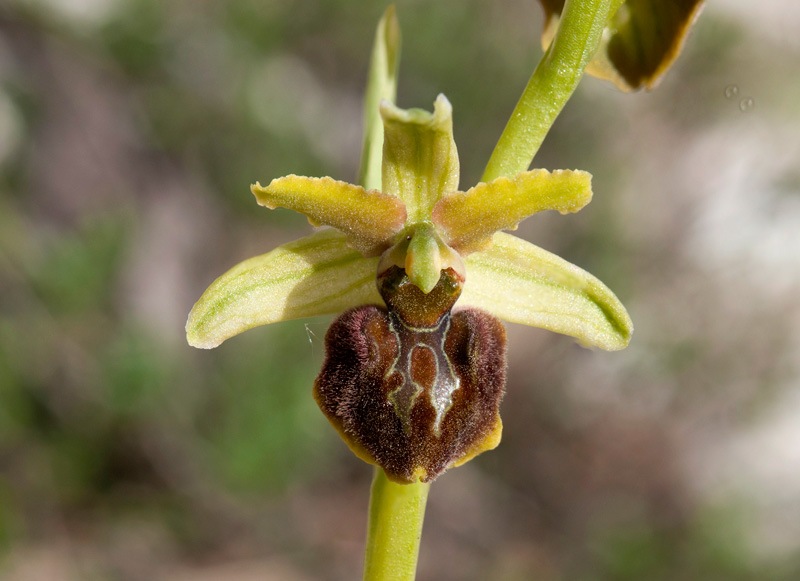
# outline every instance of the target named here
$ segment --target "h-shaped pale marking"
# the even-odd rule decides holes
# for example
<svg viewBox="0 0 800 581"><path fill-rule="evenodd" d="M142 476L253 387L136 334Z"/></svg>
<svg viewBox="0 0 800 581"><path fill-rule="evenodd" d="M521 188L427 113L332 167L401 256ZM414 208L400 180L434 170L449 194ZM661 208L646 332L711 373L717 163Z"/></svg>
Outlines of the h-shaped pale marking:
<svg viewBox="0 0 800 581"><path fill-rule="evenodd" d="M388 396L403 424L406 434L410 434L411 429L410 420L411 412L416 400L423 392L428 391L427 396L436 413L434 425L434 436L441 437L441 423L445 415L452 405L452 394L460 387L460 381L444 349L447 334L450 327L450 314L448 313L433 327L413 327L406 324L397 316L390 312L390 331L397 340L398 352L385 376L386 380L394 373L398 373L402 378L402 384L392 391ZM427 349L433 354L435 367L432 386L429 390L412 379L413 352L417 349Z"/></svg>

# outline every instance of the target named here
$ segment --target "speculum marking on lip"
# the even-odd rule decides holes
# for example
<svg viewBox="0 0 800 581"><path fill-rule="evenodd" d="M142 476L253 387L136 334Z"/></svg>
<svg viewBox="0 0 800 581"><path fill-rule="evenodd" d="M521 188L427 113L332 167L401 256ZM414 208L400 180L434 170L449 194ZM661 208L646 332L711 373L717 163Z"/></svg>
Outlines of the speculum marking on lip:
<svg viewBox="0 0 800 581"><path fill-rule="evenodd" d="M382 293L388 308L366 305L349 310L334 321L326 334L326 358L313 390L317 403L351 448L359 457L384 469L388 477L397 482L431 481L452 465L492 447L499 441L499 407L505 384L505 334L501 323L489 314L472 309L451 314L450 310L460 292L460 282L446 270L435 289L426 295L409 284L402 269L396 269L383 280Z"/></svg>
<svg viewBox="0 0 800 581"><path fill-rule="evenodd" d="M436 326L431 328L416 328L410 327L394 314L390 312L390 328L397 341L398 353L386 377L397 372L402 378L402 384L388 395L402 421L405 432L410 433L411 411L418 397L424 394L435 411L433 432L436 437L441 437L441 424L445 415L452 405L452 393L459 388L460 382L444 349L445 342L450 325L449 313L445 314Z"/></svg>

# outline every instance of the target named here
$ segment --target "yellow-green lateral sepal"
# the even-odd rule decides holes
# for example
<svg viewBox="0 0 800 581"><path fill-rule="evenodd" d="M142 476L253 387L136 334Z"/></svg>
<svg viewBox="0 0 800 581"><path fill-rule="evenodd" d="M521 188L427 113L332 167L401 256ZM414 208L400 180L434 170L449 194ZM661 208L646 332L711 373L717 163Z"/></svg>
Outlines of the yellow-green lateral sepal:
<svg viewBox="0 0 800 581"><path fill-rule="evenodd" d="M479 308L507 321L543 328L576 338L583 345L609 350L620 350L628 345L633 329L632 323L624 307L613 293L597 278L553 254L509 234L496 233L488 250L473 253L466 258L467 280L461 298L456 306L470 306Z"/></svg>
<svg viewBox="0 0 800 581"><path fill-rule="evenodd" d="M603 35L601 46L585 71L592 75L612 82L623 91L635 90L644 87L650 90L657 84L679 55L689 31L704 4L703 0L625 0L609 20ZM542 43L545 48L549 45L558 27L564 0L539 0L545 11L545 29L542 36Z"/></svg>
<svg viewBox="0 0 800 581"><path fill-rule="evenodd" d="M552 172L538 169L519 174L511 178L502 177L487 183L481 183L465 192L458 192L444 197L436 204L433 214L434 223L438 226L448 244L463 254L480 249L490 242L492 235L498 230L514 230L522 219L544 210L556 210L564 214L578 211L592 200L591 174L582 171L559 170Z"/></svg>
<svg viewBox="0 0 800 581"><path fill-rule="evenodd" d="M395 197L327 177L315 178L291 175L275 179L265 188L258 183L251 186L251 190L260 205L273 209L279 207L291 209L306 215L313 226L327 225L338 229L346 234L352 246L366 254L376 254L386 249L394 235L401 229L406 219L406 212L402 201Z"/></svg>
<svg viewBox="0 0 800 581"><path fill-rule="evenodd" d="M190 312L186 327L187 339L190 345L201 348L214 348L229 338L253 327L291 319L335 313L360 304L383 304L374 284L378 258L365 258L358 252L350 248L344 235L332 230L325 230L279 247L268 253L242 262L218 278L204 293Z"/></svg>
<svg viewBox="0 0 800 581"><path fill-rule="evenodd" d="M435 203L445 194L457 190L459 175L459 162L452 130L452 107L444 95L439 95L435 101L433 113L418 109L402 110L387 101L382 102L380 111L384 121L384 141L382 175L382 189L384 193L400 197L405 203L410 223L428 220Z"/></svg>

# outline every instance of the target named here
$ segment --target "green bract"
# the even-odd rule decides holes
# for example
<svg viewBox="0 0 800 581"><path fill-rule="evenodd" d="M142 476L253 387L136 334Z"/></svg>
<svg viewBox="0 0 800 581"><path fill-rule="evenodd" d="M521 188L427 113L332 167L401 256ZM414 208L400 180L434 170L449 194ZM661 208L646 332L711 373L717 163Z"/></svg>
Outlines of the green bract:
<svg viewBox="0 0 800 581"><path fill-rule="evenodd" d="M515 228L519 221L536 212L552 208L563 213L577 211L591 200L591 177L587 172L534 170L480 184L464 192L458 192L459 161L452 133L452 107L443 95L438 96L432 113L417 109L403 110L384 100L379 107L384 130L382 192L330 179L289 176L273 180L268 186L255 185L251 188L261 206L290 208L307 215L312 224L333 226L336 230L324 230L237 265L212 283L192 309L186 327L189 344L208 349L243 331L256 326L289 319L335 313L363 304L384 304L374 285L378 274L394 266L404 269L411 282L427 294L434 287L444 269L451 268L464 279L463 294L456 306L476 306L504 320L550 329L576 338L581 344L614 351L627 346L633 327L623 306L609 289L589 273L521 239L496 231Z"/></svg>
<svg viewBox="0 0 800 581"><path fill-rule="evenodd" d="M587 67L586 72L596 77L613 82L621 90L630 91L642 88L652 89L658 83L680 54L687 35L704 4L703 0L613 0L611 13L606 24L599 49ZM543 49L547 49L553 40L560 23L565 0L539 0L545 12L545 26L542 36Z"/></svg>

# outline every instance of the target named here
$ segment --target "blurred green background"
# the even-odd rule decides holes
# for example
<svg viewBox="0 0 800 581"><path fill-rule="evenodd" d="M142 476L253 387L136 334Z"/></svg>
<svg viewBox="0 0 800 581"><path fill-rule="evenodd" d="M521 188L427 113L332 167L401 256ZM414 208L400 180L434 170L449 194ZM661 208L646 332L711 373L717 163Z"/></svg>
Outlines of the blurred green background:
<svg viewBox="0 0 800 581"><path fill-rule="evenodd" d="M347 580L359 578L371 468L352 457L316 408L309 391L321 358L327 320L297 321L251 331L210 352L187 347L182 327L191 306L211 280L236 263L310 231L302 216L257 208L247 186L289 173L354 180L360 151L361 99L374 27L385 5L349 0L314 2L268 0L0 0L0 578L12 580ZM510 374L501 447L442 477L432 488L420 561L420 580L727 580L800 579L800 70L800 9L789 0L759 4L720 0L706 7L675 68L655 92L626 95L595 79L586 79L557 122L534 164L540 168L582 168L594 173L595 201L575 216L540 215L522 224L519 234L595 273L620 295L638 326L631 348L618 354L595 353L541 330L509 326ZM397 3L404 39L398 104L428 108L441 91L453 105L464 186L476 182L507 117L539 56L541 13L534 0L405 0Z"/></svg>

